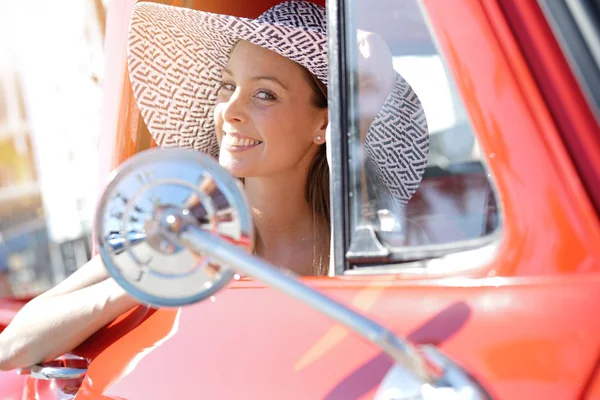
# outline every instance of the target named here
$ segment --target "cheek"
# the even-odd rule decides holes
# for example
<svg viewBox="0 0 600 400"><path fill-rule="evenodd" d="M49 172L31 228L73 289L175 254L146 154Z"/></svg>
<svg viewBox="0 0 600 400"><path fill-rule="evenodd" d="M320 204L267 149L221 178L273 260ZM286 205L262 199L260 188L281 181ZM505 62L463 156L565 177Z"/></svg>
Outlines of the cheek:
<svg viewBox="0 0 600 400"><path fill-rule="evenodd" d="M289 151L288 148L293 148L297 147L298 135L298 128L294 123L294 122L280 115L278 116L274 115L270 117L265 116L264 118L260 117L255 119L255 125L266 145L265 150L272 156L284 156L285 154L289 155Z"/></svg>
<svg viewBox="0 0 600 400"><path fill-rule="evenodd" d="M264 113L254 121L261 125L263 134L267 142L270 141L274 144L278 144L285 147L292 145L296 147L299 145L304 146L312 142L313 130L312 115L301 107L295 107L291 106L284 109L275 110L271 113Z"/></svg>

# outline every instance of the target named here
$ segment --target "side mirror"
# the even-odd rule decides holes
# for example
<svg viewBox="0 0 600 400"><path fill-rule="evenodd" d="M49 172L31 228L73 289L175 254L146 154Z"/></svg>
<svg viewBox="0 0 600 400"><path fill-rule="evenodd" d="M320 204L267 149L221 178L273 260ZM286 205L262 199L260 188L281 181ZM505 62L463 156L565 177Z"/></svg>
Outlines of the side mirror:
<svg viewBox="0 0 600 400"><path fill-rule="evenodd" d="M240 183L230 175L213 159L197 151L181 149L152 149L136 155L125 162L113 174L99 202L95 221L94 232L104 264L116 281L133 296L146 303L156 306L180 306L196 302L211 296L228 283L234 276L233 269L213 258L210 254L198 252L183 244L178 236L189 226L194 226L237 246L249 253L252 248L253 232L252 217Z"/></svg>
<svg viewBox="0 0 600 400"><path fill-rule="evenodd" d="M156 306L180 306L204 299L225 286L234 276L233 269L257 279L295 298L362 336L394 359L395 364L384 379L376 398L380 400L403 399L433 399L446 398L476 400L490 399L485 390L467 374L431 346L418 349L407 340L397 337L392 331L304 284L299 280L251 254L253 228L250 211L240 184L207 155L193 150L175 149L152 149L132 157L115 173L100 201L95 222L95 234L100 246L100 254L110 274L134 297Z"/></svg>

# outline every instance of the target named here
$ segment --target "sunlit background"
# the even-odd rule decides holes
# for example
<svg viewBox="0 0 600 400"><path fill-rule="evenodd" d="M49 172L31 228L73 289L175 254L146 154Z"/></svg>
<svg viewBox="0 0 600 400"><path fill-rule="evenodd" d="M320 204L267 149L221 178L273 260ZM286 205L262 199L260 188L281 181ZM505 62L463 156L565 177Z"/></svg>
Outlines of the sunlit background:
<svg viewBox="0 0 600 400"><path fill-rule="evenodd" d="M68 0L54 1L40 0L16 1L0 0L0 298L8 295L27 296L45 290L71 273L90 257L90 231L98 184L98 141L104 60L103 51L106 0Z"/></svg>

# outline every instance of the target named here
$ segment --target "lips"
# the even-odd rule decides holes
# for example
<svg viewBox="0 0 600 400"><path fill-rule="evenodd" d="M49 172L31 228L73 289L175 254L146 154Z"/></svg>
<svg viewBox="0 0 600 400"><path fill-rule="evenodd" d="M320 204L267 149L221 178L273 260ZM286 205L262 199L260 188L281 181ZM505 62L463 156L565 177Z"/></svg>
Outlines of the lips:
<svg viewBox="0 0 600 400"><path fill-rule="evenodd" d="M228 134L228 133L223 136L222 141L222 146L230 150L246 150L257 146L263 143L261 141L239 135L235 134Z"/></svg>

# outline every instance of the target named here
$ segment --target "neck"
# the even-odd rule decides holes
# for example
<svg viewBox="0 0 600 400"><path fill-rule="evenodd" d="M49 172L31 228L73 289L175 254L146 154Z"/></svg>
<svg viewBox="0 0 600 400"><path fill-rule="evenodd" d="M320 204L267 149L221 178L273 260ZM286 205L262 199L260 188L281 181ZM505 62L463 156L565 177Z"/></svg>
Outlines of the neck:
<svg viewBox="0 0 600 400"><path fill-rule="evenodd" d="M244 179L245 192L252 209L254 222L257 231L256 254L279 266L287 267L300 274L312 274L312 258L314 243L314 235L311 209L306 197L307 171L301 170L295 170L264 177L252 177ZM293 257L299 251L305 253L306 257L296 263Z"/></svg>

